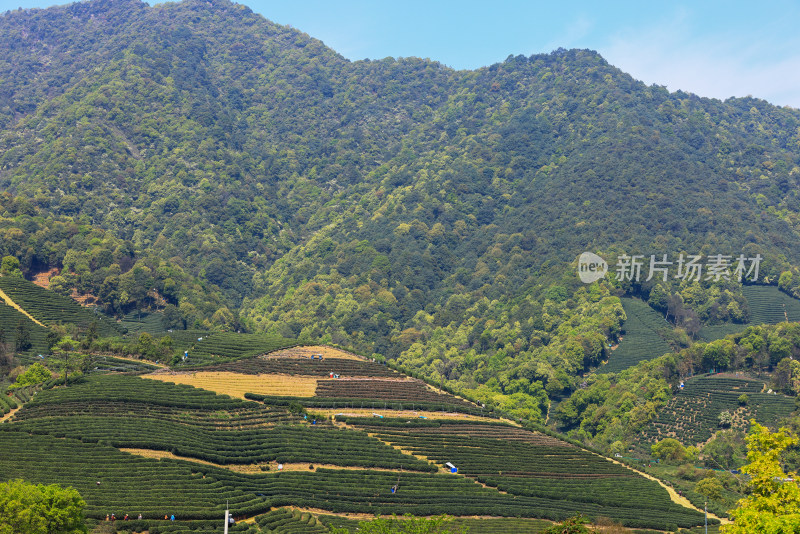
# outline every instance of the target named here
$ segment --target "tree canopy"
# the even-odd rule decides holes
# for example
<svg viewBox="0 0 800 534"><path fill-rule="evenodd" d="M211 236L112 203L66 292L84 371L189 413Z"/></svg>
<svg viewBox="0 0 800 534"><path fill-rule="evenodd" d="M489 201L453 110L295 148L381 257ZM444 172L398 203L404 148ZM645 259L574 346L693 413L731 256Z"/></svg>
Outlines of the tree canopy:
<svg viewBox="0 0 800 534"><path fill-rule="evenodd" d="M783 428L776 432L770 432L768 428L753 422L746 439L748 447L748 463L741 470L751 476L749 486L751 491L749 495L738 502L736 508L730 512L735 523L722 526L721 531L727 534L742 534L795 532L800 529L800 487L797 483L797 473L786 473L781 465L781 455L786 449L799 443L798 437L788 429Z"/></svg>
<svg viewBox="0 0 800 534"><path fill-rule="evenodd" d="M86 503L74 488L63 488L55 484L49 485L34 485L21 480L13 480L5 483L0 483L0 534L84 534L88 531L85 525L83 512Z"/></svg>

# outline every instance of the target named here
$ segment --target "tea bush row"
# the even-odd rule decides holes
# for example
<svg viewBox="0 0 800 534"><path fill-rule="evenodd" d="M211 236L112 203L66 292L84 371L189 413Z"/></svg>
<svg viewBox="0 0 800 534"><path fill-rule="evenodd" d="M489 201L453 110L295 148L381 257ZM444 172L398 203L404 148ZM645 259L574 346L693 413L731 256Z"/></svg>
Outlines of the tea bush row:
<svg viewBox="0 0 800 534"><path fill-rule="evenodd" d="M248 374L281 374L306 376L327 377L332 373L345 377L402 377L397 373L381 363L342 358L325 358L324 360L295 358L250 358L233 362L201 368L208 371L224 371Z"/></svg>
<svg viewBox="0 0 800 534"><path fill-rule="evenodd" d="M9 424L6 430L34 434L41 434L78 439L87 443L106 443L119 448L135 448L168 451L178 455L223 465L227 464L246 465L276 461L282 463L307 462L349 466L400 469L432 472L437 469L428 463L404 454L365 434L358 431L308 426L281 426L234 431L197 428L188 424L171 424L141 416L128 418L73 416L23 420Z"/></svg>
<svg viewBox="0 0 800 534"><path fill-rule="evenodd" d="M674 437L686 445L700 443L710 439L715 432L723 429L720 425L719 414L725 411L738 414L734 426L740 430L746 430L751 418L762 424L772 424L778 420L789 416L795 408L794 400L783 395L762 393L763 383L758 381L711 377L698 377L687 380L683 389L678 392L659 413L657 417L645 430L646 441L653 442L669 437ZM740 404L739 399L742 394L747 394L748 400L745 405Z"/></svg>
<svg viewBox="0 0 800 534"><path fill-rule="evenodd" d="M98 313L82 306L72 299L58 294L38 286L24 279L16 277L0 277L0 288L17 304L38 320L46 324L74 324L86 329L93 323L97 324L97 332L103 336L113 336L121 334L121 328L104 314Z"/></svg>

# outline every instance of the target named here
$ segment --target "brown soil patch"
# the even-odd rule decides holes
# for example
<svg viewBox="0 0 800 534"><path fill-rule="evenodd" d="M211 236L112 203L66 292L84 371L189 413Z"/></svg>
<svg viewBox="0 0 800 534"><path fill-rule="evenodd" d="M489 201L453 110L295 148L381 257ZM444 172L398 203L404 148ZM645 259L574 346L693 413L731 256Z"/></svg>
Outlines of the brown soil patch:
<svg viewBox="0 0 800 534"><path fill-rule="evenodd" d="M313 397L317 386L317 378L274 374L251 375L221 371L178 372L172 371L160 370L153 373L141 376L146 378L179 384L187 384L192 386L243 399L246 393L282 396Z"/></svg>
<svg viewBox="0 0 800 534"><path fill-rule="evenodd" d="M20 407L13 409L8 413L4 416L0 417L0 423L2 423L11 418L15 413L21 409Z"/></svg>
<svg viewBox="0 0 800 534"><path fill-rule="evenodd" d="M351 470L358 471L380 471L397 473L410 472L418 472L409 470L353 466L341 466L333 464L307 463L284 463L282 470L278 469L278 462L272 462L242 465L234 464L219 464L194 458L176 455L168 451L131 448L119 448L120 451L135 455L153 459L171 459L187 461L216 467L240 473L249 474L275 473L283 471L298 471L307 472L319 469ZM266 470L261 468L267 466Z"/></svg>
<svg viewBox="0 0 800 534"><path fill-rule="evenodd" d="M407 418L416 419L422 417L429 419L451 419L493 422L497 422L497 419L466 414L451 412L419 411L382 409L356 408L321 408L309 407L308 411L328 417L338 415L361 417L373 417L375 413L390 418Z"/></svg>
<svg viewBox="0 0 800 534"><path fill-rule="evenodd" d="M49 269L50 270L36 274L33 278L33 283L48 290L50 282L50 278L59 274L60 270L56 268Z"/></svg>
<svg viewBox="0 0 800 534"><path fill-rule="evenodd" d="M76 288L73 288L70 297L74 300L78 302L81 306L85 306L87 307L96 305L98 301L97 297L89 293L85 294L79 294Z"/></svg>
<svg viewBox="0 0 800 534"><path fill-rule="evenodd" d="M153 459L171 459L187 461L200 464L212 466L236 472L253 474L262 472L258 464L248 465L223 465L194 458L176 455L168 451L132 448L119 448L120 451L135 455Z"/></svg>
<svg viewBox="0 0 800 534"><path fill-rule="evenodd" d="M159 363L149 360L117 355L109 353L108 354L102 353L98 353L105 356L112 358L134 362L143 363L165 369L169 367L164 364Z"/></svg>
<svg viewBox="0 0 800 534"><path fill-rule="evenodd" d="M358 471L377 471L397 473L419 473L419 471L408 470L404 469L352 466L343 466L332 464L310 463L304 463L284 463L282 471L298 471L307 472L319 469L351 470ZM278 466L277 462L269 462L270 472L279 472ZM242 466L248 468L252 468L253 473L262 471L255 465L253 466Z"/></svg>
<svg viewBox="0 0 800 534"><path fill-rule="evenodd" d="M145 449L129 448L119 448L120 451L135 455L153 459L173 459L189 461L201 464L226 468L231 466L224 466L193 458L179 456L167 451Z"/></svg>
<svg viewBox="0 0 800 534"><path fill-rule="evenodd" d="M324 358L332 358L349 359L362 361L366 361L366 358L357 355L340 349L326 346L300 346L296 347L274 351L260 357L265 359L286 358L295 358L310 359L312 355L317 356L321 354Z"/></svg>
<svg viewBox="0 0 800 534"><path fill-rule="evenodd" d="M307 507L303 508L294 506L285 506L284 508L295 510L301 513L309 513L316 516L320 515L333 516L354 520L361 520L370 521L376 518L376 514L356 513L350 513L332 512L327 510ZM504 516L471 515L465 516L448 514L448 516L463 519L515 519ZM535 521L542 521L552 523L549 520L536 518L523 518L523 520L528 519ZM441 516L430 516L414 515L414 518L437 518ZM397 518L403 520L402 515ZM251 520L243 520L247 523ZM402 487L402 479L401 481L401 489Z"/></svg>

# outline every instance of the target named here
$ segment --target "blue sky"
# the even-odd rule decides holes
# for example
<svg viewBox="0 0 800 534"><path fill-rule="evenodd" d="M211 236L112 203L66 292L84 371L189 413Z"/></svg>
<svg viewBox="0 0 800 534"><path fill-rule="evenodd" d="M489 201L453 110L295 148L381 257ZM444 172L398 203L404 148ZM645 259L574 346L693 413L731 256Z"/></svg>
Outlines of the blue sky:
<svg viewBox="0 0 800 534"><path fill-rule="evenodd" d="M559 47L595 49L614 65L642 81L716 98L751 95L778 104L800 108L800 2L785 0L745 1L646 2L579 0L565 2L508 0L481 1L467 0L407 0L400 2L353 0L241 0L245 5L275 22L289 25L317 38L350 60L416 56L439 61L456 69L474 69L504 60L508 55L545 53ZM0 0L0 11L22 7L43 7L64 1L42 0Z"/></svg>

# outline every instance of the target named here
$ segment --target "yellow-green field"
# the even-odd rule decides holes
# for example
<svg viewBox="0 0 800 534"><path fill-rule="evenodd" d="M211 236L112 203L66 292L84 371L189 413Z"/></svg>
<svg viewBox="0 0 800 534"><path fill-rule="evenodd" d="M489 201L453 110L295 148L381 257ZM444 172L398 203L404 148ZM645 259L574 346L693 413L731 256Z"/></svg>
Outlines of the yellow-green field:
<svg viewBox="0 0 800 534"><path fill-rule="evenodd" d="M195 372L158 372L142 376L146 378L179 384L185 384L238 398L244 398L245 393L255 393L267 395L305 397L313 397L317 386L317 378L273 374L251 375L220 371L199 371Z"/></svg>

